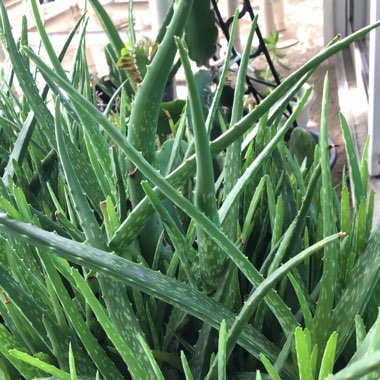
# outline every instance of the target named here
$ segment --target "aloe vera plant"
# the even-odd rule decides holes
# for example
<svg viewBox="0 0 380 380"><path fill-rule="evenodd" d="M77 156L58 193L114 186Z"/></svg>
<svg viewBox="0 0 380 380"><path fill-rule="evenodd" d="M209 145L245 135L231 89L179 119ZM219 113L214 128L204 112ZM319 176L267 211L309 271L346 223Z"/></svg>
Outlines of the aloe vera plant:
<svg viewBox="0 0 380 380"><path fill-rule="evenodd" d="M160 46L137 86L132 70L118 70L120 86L114 98L121 95L120 112L98 109L89 74L86 56L86 14L78 22L58 57L41 22L37 2L32 0L32 8L48 63L29 48L25 26L21 46L15 43L4 2L0 1L2 39L9 55L9 68L3 79L0 101L0 166L2 178L0 185L0 377L6 379L124 379L208 378L337 379L378 378L380 373L378 299L380 228L372 228L373 193L367 194L368 174L365 155L357 159L346 120L340 115L352 185L349 189L345 172L340 195L332 188L328 152L328 80L326 76L319 144L304 166L283 139L310 95L311 88L298 102L288 120L282 124L282 113L300 87L322 61L379 25L372 25L342 40L337 39L282 83L261 104L244 116L243 98L250 46L256 29L257 17L252 25L238 75L231 117L218 106L229 66L226 62L206 116L189 58L204 59L209 49L200 49L193 57L186 46L195 25L186 25L187 16L200 2L176 0L159 35ZM170 133L158 138L159 117L163 111L162 94L173 65L177 47L186 76L189 100L178 104L183 111L175 118L166 111ZM98 0L89 0L110 41L107 55L115 66L124 52L125 44ZM79 26L81 33L71 73L66 73L60 64ZM17 78L23 92L19 99L13 91L12 78ZM35 81L35 70L46 81L41 92ZM212 128L219 123L223 132L213 140ZM128 34L131 41L137 41L132 23ZM231 32L232 38L239 18L236 13ZM233 37L227 50L231 55ZM131 2L128 15L133 19Z"/></svg>

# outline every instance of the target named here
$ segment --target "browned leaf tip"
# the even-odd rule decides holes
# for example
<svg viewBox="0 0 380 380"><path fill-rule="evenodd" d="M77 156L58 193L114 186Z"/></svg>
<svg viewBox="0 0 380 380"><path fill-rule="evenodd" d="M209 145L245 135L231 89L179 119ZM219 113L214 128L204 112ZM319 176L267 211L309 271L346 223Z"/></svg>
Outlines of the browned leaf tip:
<svg viewBox="0 0 380 380"><path fill-rule="evenodd" d="M163 109L163 113L164 112L166 117L168 118L166 119L171 119L171 115L169 111L165 109Z"/></svg>
<svg viewBox="0 0 380 380"><path fill-rule="evenodd" d="M135 174L137 170L137 166L134 166L132 170L128 173L128 176L133 177L134 173Z"/></svg>
<svg viewBox="0 0 380 380"><path fill-rule="evenodd" d="M3 296L4 300L5 305L6 304L10 304L10 301L8 297L4 291L2 291Z"/></svg>

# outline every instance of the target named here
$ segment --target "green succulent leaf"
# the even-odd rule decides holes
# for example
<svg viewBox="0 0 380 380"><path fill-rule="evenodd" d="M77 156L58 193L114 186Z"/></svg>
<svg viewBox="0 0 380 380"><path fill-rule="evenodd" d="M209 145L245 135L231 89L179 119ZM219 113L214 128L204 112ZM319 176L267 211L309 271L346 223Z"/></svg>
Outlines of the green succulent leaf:
<svg viewBox="0 0 380 380"><path fill-rule="evenodd" d="M194 0L193 6L188 16L188 19L186 25L186 43L189 48L189 52L190 58L196 62L199 67L203 65L215 54L218 32L215 23L215 16L209 0Z"/></svg>

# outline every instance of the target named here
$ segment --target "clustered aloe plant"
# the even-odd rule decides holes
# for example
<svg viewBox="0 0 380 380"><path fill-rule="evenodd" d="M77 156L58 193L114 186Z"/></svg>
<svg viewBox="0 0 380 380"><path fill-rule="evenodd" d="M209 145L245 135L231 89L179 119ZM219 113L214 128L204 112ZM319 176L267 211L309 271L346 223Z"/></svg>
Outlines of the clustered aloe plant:
<svg viewBox="0 0 380 380"><path fill-rule="evenodd" d="M175 0L157 50L140 85L120 69L120 113L102 112L96 107L96 94L93 90L85 54L86 15L80 19L57 57L41 21L36 0L31 0L37 27L50 63L45 62L29 48L25 22L20 44L14 40L4 1L0 1L3 43L9 53L10 67L4 74L0 95L0 165L2 176L0 183L0 287L2 291L0 334L0 378L5 379L111 379L267 379L374 379L380 376L379 270L380 229L372 229L373 193L367 194L368 173L365 153L359 164L345 119L340 115L352 182L349 189L344 174L340 196L332 189L328 141L328 76L324 88L320 139L311 163L303 164L289 150L283 139L311 93L308 89L284 125L281 117L289 102L321 62L380 24L370 26L342 40L337 39L277 87L263 102L244 116L243 101L246 69L257 20L253 22L240 66L230 118L225 117L219 103L228 69L226 64L206 115L191 67L184 32L192 0ZM171 132L157 139L162 96L178 50L186 76L189 98L176 122L166 113ZM89 0L110 40L108 53L115 65L125 45L98 0ZM60 64L77 30L81 33L72 71L68 74ZM222 130L218 137L210 142L210 134L216 124ZM46 84L42 90L36 86L36 74L40 73ZM15 77L22 88L21 98L12 90ZM231 34L235 33L238 17L236 13ZM230 56L234 39L228 44Z"/></svg>

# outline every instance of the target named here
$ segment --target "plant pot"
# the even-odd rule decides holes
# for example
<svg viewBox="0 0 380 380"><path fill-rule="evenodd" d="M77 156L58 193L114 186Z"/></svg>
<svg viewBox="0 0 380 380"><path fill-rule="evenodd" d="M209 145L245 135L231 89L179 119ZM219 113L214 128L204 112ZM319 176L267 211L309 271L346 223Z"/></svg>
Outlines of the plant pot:
<svg viewBox="0 0 380 380"><path fill-rule="evenodd" d="M310 118L310 110L315 101L316 97L315 95L315 91L313 90L309 98L305 104L298 117L297 118L297 124L302 126L306 126L307 125ZM296 95L296 101L300 100L308 89L310 88L310 85L306 83L301 88ZM296 102L291 102L292 109L296 106Z"/></svg>
<svg viewBox="0 0 380 380"><path fill-rule="evenodd" d="M328 142L328 143L331 148L330 149L330 168L332 169L334 166L337 160L338 153L334 143L333 142L329 137ZM298 125L297 129L298 128L301 128L305 130L310 133L315 143L316 144L320 143L319 142L320 133L318 129L302 125Z"/></svg>

